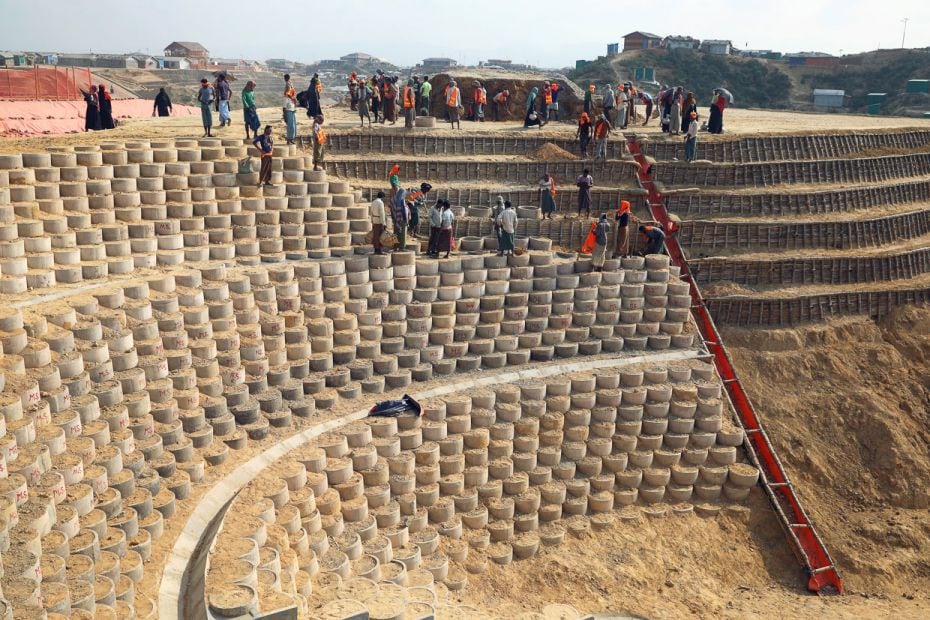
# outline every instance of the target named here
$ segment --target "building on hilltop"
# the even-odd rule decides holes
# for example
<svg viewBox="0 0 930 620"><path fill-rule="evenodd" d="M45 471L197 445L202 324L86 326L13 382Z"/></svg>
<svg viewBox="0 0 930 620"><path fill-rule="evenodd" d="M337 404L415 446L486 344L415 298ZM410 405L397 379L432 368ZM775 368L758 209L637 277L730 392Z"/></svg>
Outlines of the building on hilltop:
<svg viewBox="0 0 930 620"><path fill-rule="evenodd" d="M178 58L188 58L191 68L201 68L206 66L209 62L210 55L208 50L203 46L197 42L175 41L165 48L164 55L167 57Z"/></svg>
<svg viewBox="0 0 930 620"><path fill-rule="evenodd" d="M701 45L701 41L689 36L679 36L668 36L663 41L663 47L670 50L675 49L686 49L695 50L699 49Z"/></svg>
<svg viewBox="0 0 930 620"><path fill-rule="evenodd" d="M845 91L832 89L813 89L812 93L813 103L816 107L834 108L839 108L845 106Z"/></svg>
<svg viewBox="0 0 930 620"><path fill-rule="evenodd" d="M158 63L154 57L143 53L133 53L128 56L136 62L138 69L155 69L159 68Z"/></svg>
<svg viewBox="0 0 930 620"><path fill-rule="evenodd" d="M154 58L158 69L191 69L191 63L187 58L179 57L172 57L158 56Z"/></svg>
<svg viewBox="0 0 930 620"><path fill-rule="evenodd" d="M139 65L135 58L129 55L109 55L87 54L59 54L57 65L65 67L115 68L123 69L132 68L139 68Z"/></svg>
<svg viewBox="0 0 930 620"><path fill-rule="evenodd" d="M0 53L0 66L25 66L28 64L26 54L14 51L5 51Z"/></svg>
<svg viewBox="0 0 930 620"><path fill-rule="evenodd" d="M662 37L654 34L640 31L635 31L623 36L624 43L623 52L645 49L659 48L662 43Z"/></svg>
<svg viewBox="0 0 930 620"><path fill-rule="evenodd" d="M442 72L455 67L459 65L456 60L449 58L433 58L424 58L419 67L421 69L419 70L433 73Z"/></svg>
<svg viewBox="0 0 930 620"><path fill-rule="evenodd" d="M729 40L704 40L700 45L700 50L708 54L717 55L730 55L732 48L732 42Z"/></svg>
<svg viewBox="0 0 930 620"><path fill-rule="evenodd" d="M375 63L382 62L382 59L366 53L359 52L355 52L340 57L341 61L349 63Z"/></svg>
<svg viewBox="0 0 930 620"><path fill-rule="evenodd" d="M742 57L755 58L774 60L780 59L783 55L780 52L776 52L772 50L762 50L751 49L747 50L739 50L738 55Z"/></svg>
<svg viewBox="0 0 930 620"><path fill-rule="evenodd" d="M839 63L839 58L826 53L818 52L800 52L791 54L785 54L783 58L787 61L789 65L796 66L827 67L836 67Z"/></svg>
<svg viewBox="0 0 930 620"><path fill-rule="evenodd" d="M618 55L620 52L619 47L619 43L608 43L607 46L607 56L610 57Z"/></svg>

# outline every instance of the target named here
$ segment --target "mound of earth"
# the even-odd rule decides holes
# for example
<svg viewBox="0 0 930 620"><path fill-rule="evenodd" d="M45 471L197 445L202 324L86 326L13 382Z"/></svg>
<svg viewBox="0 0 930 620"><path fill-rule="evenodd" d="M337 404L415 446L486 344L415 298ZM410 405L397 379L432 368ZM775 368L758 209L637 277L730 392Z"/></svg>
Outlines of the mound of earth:
<svg viewBox="0 0 930 620"><path fill-rule="evenodd" d="M456 81L462 95L465 111L462 119L469 118L474 92L474 82L478 80L487 91L488 103L485 113L486 120L493 120L492 99L494 95L505 89L511 93L506 111L501 113L500 120L524 120L527 97L534 86L538 88L537 111L540 104L545 81L555 81L562 87L559 97L560 119L577 119L583 108L582 91L572 82L562 75L530 74L507 72L498 73L477 72L469 69L452 76ZM445 115L445 104L442 95L450 79L449 74L440 74L430 77L432 87L430 114L442 119Z"/></svg>
<svg viewBox="0 0 930 620"><path fill-rule="evenodd" d="M564 149L552 143L545 143L533 152L529 154L529 158L539 161L570 161L577 160L578 157Z"/></svg>
<svg viewBox="0 0 930 620"><path fill-rule="evenodd" d="M748 393L752 396L780 456L839 569L848 589L893 596L910 596L930 588L930 520L926 519L930 498L930 350L930 308L902 307L878 323L862 316L794 329L723 329L723 335Z"/></svg>

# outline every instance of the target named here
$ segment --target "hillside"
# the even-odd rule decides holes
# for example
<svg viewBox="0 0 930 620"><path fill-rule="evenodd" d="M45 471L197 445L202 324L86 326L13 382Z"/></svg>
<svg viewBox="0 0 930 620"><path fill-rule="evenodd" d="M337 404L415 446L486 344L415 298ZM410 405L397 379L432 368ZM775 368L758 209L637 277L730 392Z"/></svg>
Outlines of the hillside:
<svg viewBox="0 0 930 620"><path fill-rule="evenodd" d="M679 84L684 86L686 91L695 92L701 105L707 103L714 88L723 87L732 90L740 107L786 108L790 105L791 82L789 77L777 67L763 61L726 56L715 56L689 50L650 50L642 52L626 53L611 59L600 59L571 74L571 78L582 86L592 80L599 82L606 80L632 79L635 67L655 67L658 82L665 84Z"/></svg>
<svg viewBox="0 0 930 620"><path fill-rule="evenodd" d="M631 79L635 67L651 67L656 69L656 79L663 84L680 84L697 94L701 103L705 102L713 88L723 86L733 91L738 107L786 108L800 110L813 110L811 99L812 89L819 88L845 90L849 98L847 112L866 112L866 94L874 92L888 92L888 99L882 110L883 114L899 114L917 116L930 109L930 95L904 93L908 79L930 79L930 49L909 49L904 50L883 50L844 56L838 67L813 67L789 65L784 61L748 59L734 56L715 56L689 50L646 50L624 54L610 59L602 57L579 70L570 73L569 77L581 85L591 81Z"/></svg>

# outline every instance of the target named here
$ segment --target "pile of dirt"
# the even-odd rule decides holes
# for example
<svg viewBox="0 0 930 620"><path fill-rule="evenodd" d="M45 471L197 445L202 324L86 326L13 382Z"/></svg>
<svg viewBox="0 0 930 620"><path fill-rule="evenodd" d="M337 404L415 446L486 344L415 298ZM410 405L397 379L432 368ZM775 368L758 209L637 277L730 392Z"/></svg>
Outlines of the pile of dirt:
<svg viewBox="0 0 930 620"><path fill-rule="evenodd" d="M526 101L532 88L538 87L537 111L542 101L544 81L555 81L560 85L561 91L559 97L560 119L577 119L583 107L583 94L577 85L562 76L556 75L550 77L542 74L538 76L504 73L496 77L485 77L486 73L479 77L472 77L470 69L453 75L461 92L465 110L462 119L469 118L474 94L475 82L479 81L487 91L488 105L484 114L487 120L494 120L494 106L491 99L505 88L511 94L505 110L499 111L501 120L524 120ZM432 91L430 113L437 118L445 118L445 104L442 95L446 86L450 80L450 76L446 74L431 76Z"/></svg>
<svg viewBox="0 0 930 620"><path fill-rule="evenodd" d="M577 156L552 143L546 143L528 155L528 158L539 161L573 161L578 159Z"/></svg>
<svg viewBox="0 0 930 620"><path fill-rule="evenodd" d="M878 323L860 316L797 329L725 329L723 335L742 378L799 493L840 570L847 588L890 596L908 596L930 590L930 521L926 518L930 500L930 350L930 308L902 307Z"/></svg>

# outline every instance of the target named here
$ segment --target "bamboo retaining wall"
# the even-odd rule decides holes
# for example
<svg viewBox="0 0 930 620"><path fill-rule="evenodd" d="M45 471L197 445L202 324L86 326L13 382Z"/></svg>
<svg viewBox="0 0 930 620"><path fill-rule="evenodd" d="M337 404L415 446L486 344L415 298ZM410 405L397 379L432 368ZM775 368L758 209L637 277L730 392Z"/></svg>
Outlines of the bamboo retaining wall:
<svg viewBox="0 0 930 620"><path fill-rule="evenodd" d="M841 159L806 161L786 161L762 163L738 164L664 163L654 165L653 177L666 186L737 187L766 187L790 184L846 183L871 183L908 177L924 176L930 174L930 153L858 159Z"/></svg>
<svg viewBox="0 0 930 620"><path fill-rule="evenodd" d="M746 163L784 160L825 159L842 157L868 149L884 148L913 149L930 144L930 131L905 131L897 133L849 134L843 135L768 136L745 138L723 141L703 141L699 135L698 148L698 158L719 162ZM660 161L670 161L674 158L684 160L684 146L682 141L654 142L648 140L640 143L643 154Z"/></svg>
<svg viewBox="0 0 930 620"><path fill-rule="evenodd" d="M325 168L328 173L345 179L381 179L387 181L392 167L395 163L401 165L401 176L408 185L417 184L421 181L428 181L435 185L437 181L466 181L537 184L545 173L554 175L559 186L569 184L573 186L575 180L586 166L582 161L541 162L503 161L491 162L462 159L450 161L444 160L341 160L331 159L326 161ZM620 184L632 187L636 185L636 164L629 162L615 161L600 165L592 170L595 182L601 185Z"/></svg>

